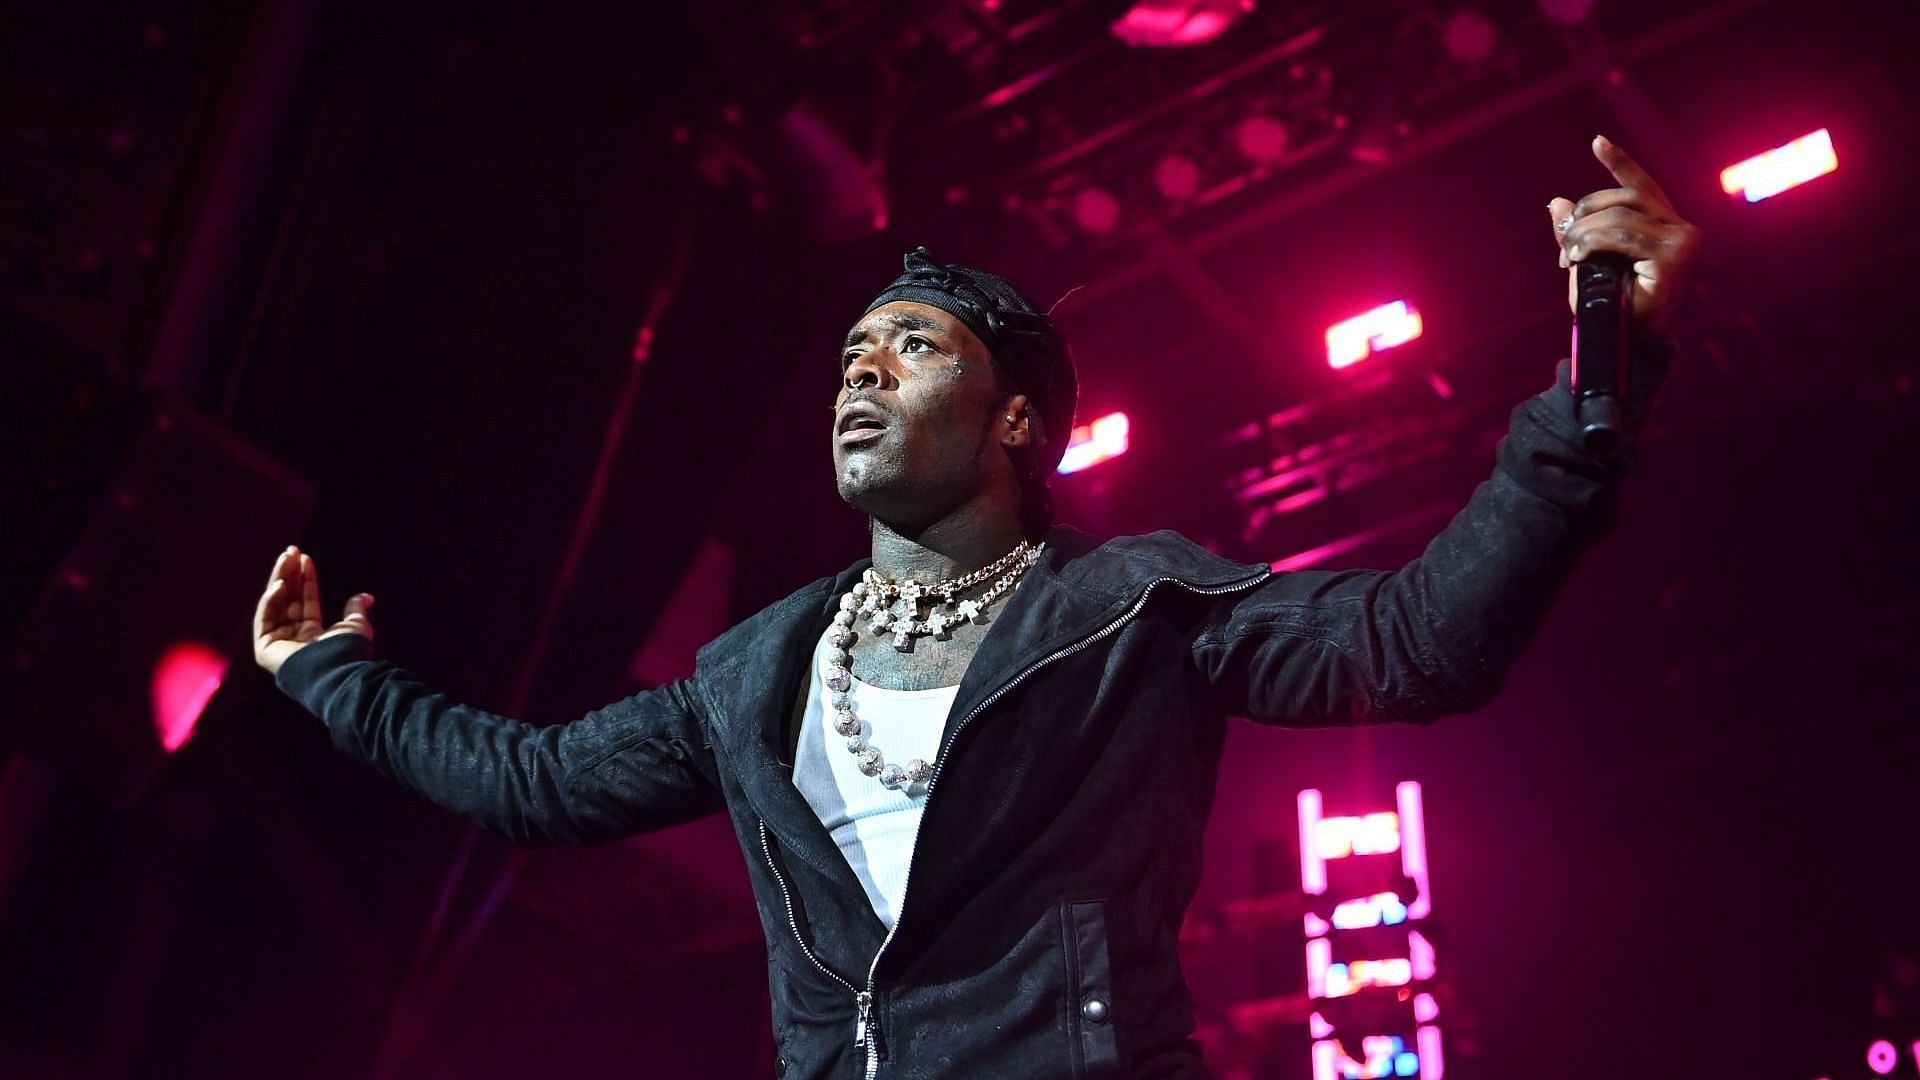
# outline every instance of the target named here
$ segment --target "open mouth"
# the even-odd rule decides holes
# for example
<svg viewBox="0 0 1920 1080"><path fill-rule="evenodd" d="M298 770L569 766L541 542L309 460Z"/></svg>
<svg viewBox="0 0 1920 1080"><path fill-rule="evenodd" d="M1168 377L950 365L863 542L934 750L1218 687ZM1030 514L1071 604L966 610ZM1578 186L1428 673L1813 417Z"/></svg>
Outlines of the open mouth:
<svg viewBox="0 0 1920 1080"><path fill-rule="evenodd" d="M836 424L836 439L839 444L845 446L872 442L882 437L887 429L876 408L866 403L856 403L848 406L843 410Z"/></svg>

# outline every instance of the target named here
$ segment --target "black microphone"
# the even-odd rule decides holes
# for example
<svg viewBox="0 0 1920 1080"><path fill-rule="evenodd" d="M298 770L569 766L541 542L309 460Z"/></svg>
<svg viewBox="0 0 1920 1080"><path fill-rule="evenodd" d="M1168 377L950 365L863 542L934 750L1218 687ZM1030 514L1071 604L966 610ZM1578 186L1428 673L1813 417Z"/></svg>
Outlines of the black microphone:
<svg viewBox="0 0 1920 1080"><path fill-rule="evenodd" d="M1576 265L1575 329L1572 362L1573 403L1583 451L1598 459L1610 459L1620 455L1628 440L1625 400L1628 390L1628 357L1633 273L1630 258L1610 254L1594 254Z"/></svg>

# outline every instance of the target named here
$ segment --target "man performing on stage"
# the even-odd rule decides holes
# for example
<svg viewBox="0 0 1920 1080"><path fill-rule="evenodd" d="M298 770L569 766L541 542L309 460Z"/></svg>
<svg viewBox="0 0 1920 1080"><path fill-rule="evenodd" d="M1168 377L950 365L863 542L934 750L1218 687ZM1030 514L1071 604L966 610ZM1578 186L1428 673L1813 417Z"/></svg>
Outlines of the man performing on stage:
<svg viewBox="0 0 1920 1080"><path fill-rule="evenodd" d="M1169 532L1103 541L1052 523L1047 488L1072 426L1077 380L1054 324L1001 278L917 252L851 327L842 352L831 449L840 497L872 519L871 558L795 592L706 645L691 676L556 726L536 727L460 705L368 654L370 596L355 595L340 622L324 627L314 561L294 547L279 556L255 617L256 658L288 693L326 721L335 743L438 803L520 843L598 842L726 811L742 844L770 951L779 1068L785 1077L1203 1077L1175 938L1198 881L1201 843L1228 717L1295 726L1431 719L1487 703L1585 548L1608 530L1625 466L1580 451L1567 379L1516 408L1493 474L1419 558L1396 572L1292 572L1226 561ZM1627 153L1598 138L1593 153L1621 185L1548 207L1563 266L1608 252L1634 259L1634 395L1628 421L1636 427L1672 351L1661 335L1699 236Z"/></svg>

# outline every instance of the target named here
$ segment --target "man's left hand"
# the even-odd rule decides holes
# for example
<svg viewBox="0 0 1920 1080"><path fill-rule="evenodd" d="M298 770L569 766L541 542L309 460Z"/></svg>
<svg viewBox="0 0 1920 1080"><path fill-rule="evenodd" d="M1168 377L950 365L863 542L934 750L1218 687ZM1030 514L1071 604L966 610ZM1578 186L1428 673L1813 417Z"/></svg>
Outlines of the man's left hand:
<svg viewBox="0 0 1920 1080"><path fill-rule="evenodd" d="M1699 228L1681 218L1659 185L1628 153L1600 135L1592 143L1593 156L1608 169L1620 186L1592 192L1577 202L1555 197L1548 206L1560 251L1560 266L1569 268L1569 307L1573 306L1576 291L1572 265L1602 252L1626 256L1633 260L1632 313L1639 324L1657 330L1666 328L1702 239Z"/></svg>

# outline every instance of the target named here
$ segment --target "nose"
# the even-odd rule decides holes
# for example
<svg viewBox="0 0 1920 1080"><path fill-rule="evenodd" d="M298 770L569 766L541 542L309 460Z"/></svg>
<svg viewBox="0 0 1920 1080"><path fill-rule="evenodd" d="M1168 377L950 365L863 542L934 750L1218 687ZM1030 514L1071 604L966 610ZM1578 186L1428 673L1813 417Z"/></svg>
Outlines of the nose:
<svg viewBox="0 0 1920 1080"><path fill-rule="evenodd" d="M863 386L880 387L884 385L885 369L879 355L885 350L879 349L870 349L856 357L847 367L843 373L843 385L848 390L853 390Z"/></svg>

